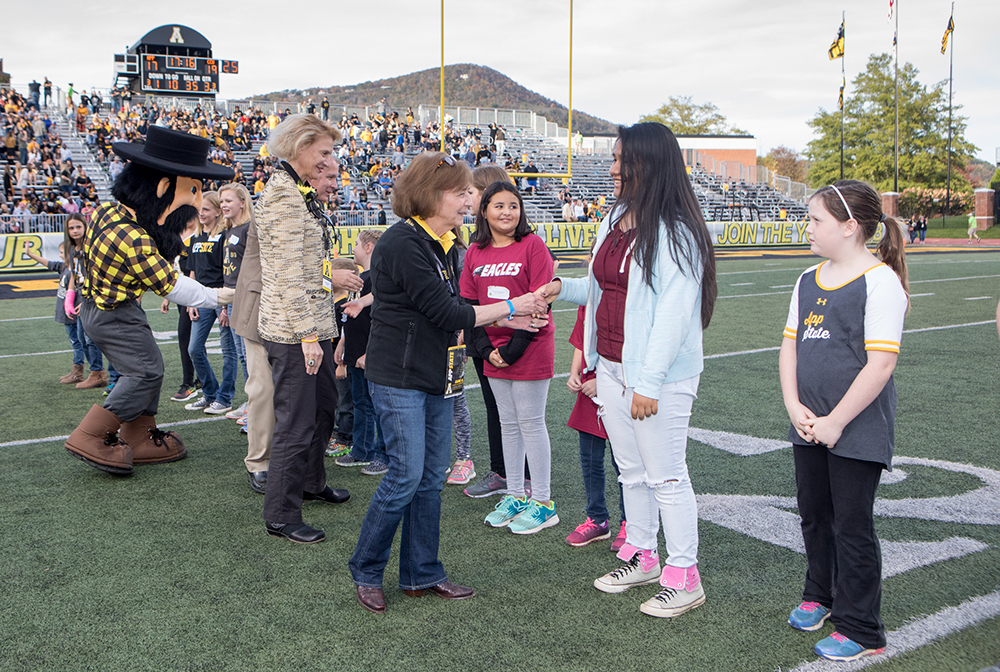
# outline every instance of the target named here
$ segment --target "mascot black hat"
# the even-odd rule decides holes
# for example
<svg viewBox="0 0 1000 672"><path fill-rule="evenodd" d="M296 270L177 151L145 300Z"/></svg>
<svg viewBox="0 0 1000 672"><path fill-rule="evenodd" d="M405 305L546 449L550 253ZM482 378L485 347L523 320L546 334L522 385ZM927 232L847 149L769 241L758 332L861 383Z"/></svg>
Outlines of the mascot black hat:
<svg viewBox="0 0 1000 672"><path fill-rule="evenodd" d="M208 161L210 143L208 139L182 132L156 126L150 126L147 132L145 143L113 143L112 150L123 158L168 174L208 180L232 180L235 173L231 168Z"/></svg>

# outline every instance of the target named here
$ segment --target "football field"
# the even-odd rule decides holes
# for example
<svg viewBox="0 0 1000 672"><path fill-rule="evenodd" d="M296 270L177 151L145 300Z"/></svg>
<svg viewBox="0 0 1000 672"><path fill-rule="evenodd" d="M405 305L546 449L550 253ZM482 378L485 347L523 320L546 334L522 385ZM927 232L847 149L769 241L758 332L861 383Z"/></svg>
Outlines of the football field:
<svg viewBox="0 0 1000 672"><path fill-rule="evenodd" d="M564 426L575 397L565 386L576 307L556 302L556 374L548 393L547 418L552 445L552 491L562 523L531 536L518 536L482 523L499 499L469 499L458 486L444 486L440 555L451 580L476 588L476 598L460 602L408 598L398 588L398 541L385 573L386 615L371 615L357 604L347 565L377 479L327 462L328 482L353 492L346 505L305 504L304 519L328 534L325 543L302 547L266 536L260 515L263 498L248 489L242 460L247 444L233 421L184 410L168 398L181 382L175 311L161 315L157 296L143 302L167 368L158 421L180 433L189 449L187 460L139 468L127 479L109 476L68 455L62 443L93 403L101 403L101 390L79 390L56 382L71 366L65 329L53 321L55 281L29 281L24 291L52 290L52 297L0 300L0 605L0 671L132 671L555 670L800 671L841 670L974 671L1000 661L1000 438L996 386L1000 380L1000 350L995 317L1000 285L1000 252L958 251L910 254L911 305L895 375L898 397L894 472L884 474L875 513L884 559L882 614L888 637L887 653L850 664L818 661L811 647L833 630L803 633L787 626L788 612L800 602L805 563L796 510L792 458L778 379L778 350L793 283L817 258L801 255L726 257L719 260L719 302L705 338L706 363L693 413L687 460L700 507L700 569L708 601L675 620L641 615L637 606L657 591L652 585L609 596L592 588L593 579L619 565L605 541L574 549L563 540L585 518L577 433ZM472 372L467 395L473 418L472 457L481 476L489 467L482 399ZM616 522L617 488L609 477L608 505ZM212 364L221 371L217 334L209 341ZM240 373L234 406L244 400Z"/></svg>

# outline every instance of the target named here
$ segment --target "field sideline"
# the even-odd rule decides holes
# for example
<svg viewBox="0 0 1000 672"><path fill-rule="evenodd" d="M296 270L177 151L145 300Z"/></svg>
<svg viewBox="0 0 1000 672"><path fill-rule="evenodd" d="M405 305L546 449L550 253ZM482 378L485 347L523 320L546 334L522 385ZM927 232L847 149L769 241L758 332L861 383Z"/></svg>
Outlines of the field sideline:
<svg viewBox="0 0 1000 672"><path fill-rule="evenodd" d="M804 571L785 414L778 385L777 354L793 282L816 258L800 256L719 258L720 299L705 338L706 364L694 408L688 460L701 515L699 560L707 604L677 619L654 619L638 613L638 605L656 591L651 585L612 596L594 590L593 579L618 565L605 542L574 550L563 539L585 517L576 433L564 426L574 398L565 385L575 307L556 303L556 377L550 385L547 414L553 454L552 489L562 523L524 538L481 524L498 499L471 500L451 485L443 493L441 555L450 579L476 588L476 598L458 603L405 597L396 587L398 556L394 551L385 574L387 613L378 617L358 607L346 565L377 479L327 463L329 482L352 490L352 501L338 507L307 503L304 520L327 531L326 543L305 547L266 537L260 517L262 498L248 490L242 464L246 443L233 422L192 413L167 400L180 382L175 310L161 316L155 296L143 302L168 368L158 419L175 426L189 447L188 460L136 470L132 478L112 478L70 457L61 442L101 394L55 383L71 364L64 329L52 321L54 297L0 300L0 522L0 574L4 596L0 619L0 670L185 670L613 670L647 664L658 670L899 670L928 672L978 670L1000 660L1000 433L995 416L1000 359L995 313L1000 291L1000 252L981 250L932 254L925 250L909 255L912 303L895 377L899 397L895 470L883 478L876 518L884 554L883 617L890 642L886 654L850 664L818 662L811 647L831 630L803 634L787 626L788 611L799 602ZM468 390L474 430L472 456L481 475L488 467L481 395ZM609 480L608 508L617 511L617 488ZM235 403L245 400L240 379Z"/></svg>

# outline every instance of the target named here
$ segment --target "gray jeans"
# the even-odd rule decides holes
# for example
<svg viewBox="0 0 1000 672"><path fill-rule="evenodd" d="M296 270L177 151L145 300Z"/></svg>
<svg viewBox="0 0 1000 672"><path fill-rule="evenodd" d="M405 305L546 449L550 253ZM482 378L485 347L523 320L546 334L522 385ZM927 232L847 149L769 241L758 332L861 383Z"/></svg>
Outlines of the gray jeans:
<svg viewBox="0 0 1000 672"><path fill-rule="evenodd" d="M80 318L87 334L109 361L120 376L113 389L103 404L104 408L113 413L123 422L130 422L142 415L156 415L158 408L158 402L164 371L163 360L143 310L137 301L129 301L113 310L106 311L98 308L91 299L82 301Z"/></svg>
<svg viewBox="0 0 1000 672"><path fill-rule="evenodd" d="M500 420L508 494L518 497L524 496L524 463L526 457L532 476L532 499L541 502L550 500L550 475L551 463L550 442L545 421L545 409L550 379L526 381L490 378L489 383L496 399Z"/></svg>

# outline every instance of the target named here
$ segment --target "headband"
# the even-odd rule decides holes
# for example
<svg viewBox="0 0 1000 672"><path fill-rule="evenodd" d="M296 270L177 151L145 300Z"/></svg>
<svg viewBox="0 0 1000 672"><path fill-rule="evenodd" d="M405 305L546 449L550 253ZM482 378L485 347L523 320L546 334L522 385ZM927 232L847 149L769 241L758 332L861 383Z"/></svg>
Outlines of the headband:
<svg viewBox="0 0 1000 672"><path fill-rule="evenodd" d="M853 214L847 202L842 193L836 185L831 184L830 186L837 194L840 199L846 210L848 215L848 219L854 219Z"/></svg>

